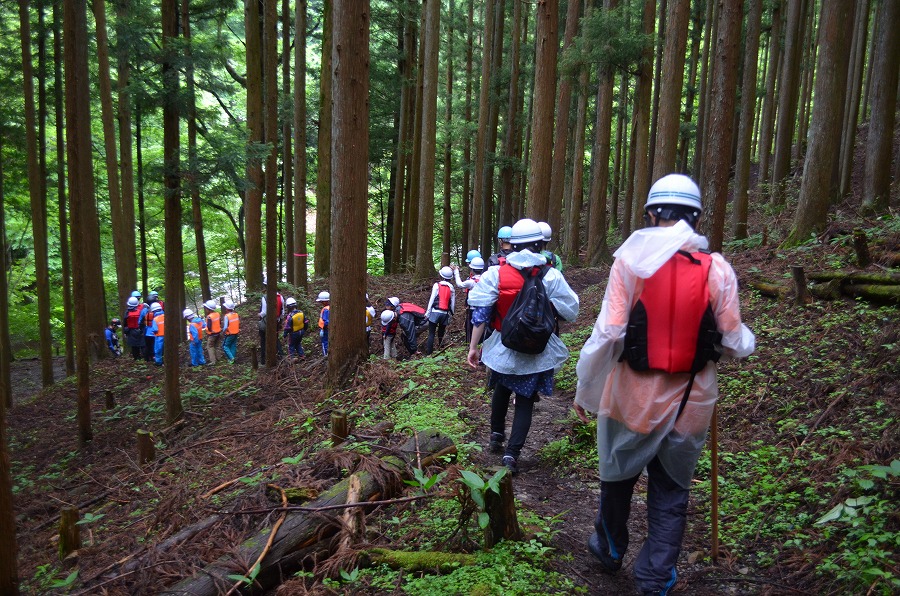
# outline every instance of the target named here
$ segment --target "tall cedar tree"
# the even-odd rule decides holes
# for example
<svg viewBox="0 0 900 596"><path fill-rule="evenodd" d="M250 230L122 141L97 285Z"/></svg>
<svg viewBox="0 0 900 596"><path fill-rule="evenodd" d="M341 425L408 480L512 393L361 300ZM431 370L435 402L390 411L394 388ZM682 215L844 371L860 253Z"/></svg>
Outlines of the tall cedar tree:
<svg viewBox="0 0 900 596"><path fill-rule="evenodd" d="M788 0L787 20L785 26L785 40L782 71L779 83L775 147L772 178L772 199L775 204L783 204L785 200L784 186L790 172L791 150L796 124L800 76L801 34L801 16L802 0Z"/></svg>
<svg viewBox="0 0 900 596"><path fill-rule="evenodd" d="M529 175L527 213L529 217L538 221L548 220L553 140L558 44L558 0L539 0L537 8L534 85L532 121L532 148L529 165ZM563 127L567 123L560 123Z"/></svg>
<svg viewBox="0 0 900 596"><path fill-rule="evenodd" d="M463 160L465 165L463 172L461 218L462 244L463 250L468 251L474 242L470 235L471 199L471 144L472 144L470 131L472 123L472 88L473 70L474 4L473 0L468 0L467 13L467 25L465 79L465 110L464 114L466 131L463 141Z"/></svg>
<svg viewBox="0 0 900 596"><path fill-rule="evenodd" d="M572 169L572 184L571 196L568 200L567 217L563 235L562 252L568 262L579 263L580 227L580 221L584 199L584 153L586 134L587 100L588 86L588 70L586 66L586 48L582 47L582 58L583 64L580 69L577 88L576 122L574 131ZM585 18L589 17L592 11L590 1L585 0Z"/></svg>
<svg viewBox="0 0 900 596"><path fill-rule="evenodd" d="M886 211L889 205L891 182L891 158L896 114L898 76L898 63L900 63L900 0L886 1L883 6L883 16L877 29L872 60L871 116L866 147L866 160L863 193L863 207L876 213Z"/></svg>
<svg viewBox="0 0 900 596"><path fill-rule="evenodd" d="M33 236L35 274L38 299L38 320L42 384L45 388L53 383L52 340L50 325L50 289L48 259L46 199L42 173L39 166L35 107L30 25L29 4L28 0L19 0L20 35L22 59L27 165Z"/></svg>
<svg viewBox="0 0 900 596"><path fill-rule="evenodd" d="M331 182L332 172L332 113L333 105L331 67L333 47L332 41L333 25L335 13L333 0L323 0L322 9L322 53L319 98L319 122L317 144L316 220L314 263L315 276L327 277L330 269L330 256L329 251L331 235L332 210L331 206L332 194Z"/></svg>
<svg viewBox="0 0 900 596"><path fill-rule="evenodd" d="M674 171L679 138L681 103L688 29L690 3L686 1L672 1L667 4L665 43L660 77L667 83L659 85L660 98L657 112L658 122L656 130L652 182Z"/></svg>
<svg viewBox="0 0 900 596"><path fill-rule="evenodd" d="M66 375L71 376L75 374L74 336L72 293L72 285L68 218L66 206L65 148L62 63L62 8L54 2L53 9L54 85L53 89L54 99L57 160L56 168L57 180L57 206L59 229L59 249L61 264L63 315Z"/></svg>
<svg viewBox="0 0 900 596"><path fill-rule="evenodd" d="M90 233L95 229L91 222L96 222L96 208L94 196L90 126L90 105L86 0L75 0L64 3L63 17L64 37L66 120L66 143L71 211L72 263L73 277L76 369L78 390L77 409L79 445L84 446L92 437L90 411L90 388L89 369L91 352L100 352L93 329L103 329L106 325L102 322L95 328L91 305L102 302L102 283L97 283L100 266L99 253L91 250Z"/></svg>
<svg viewBox="0 0 900 596"><path fill-rule="evenodd" d="M636 101L633 117L632 150L634 157L632 179L633 188L631 209L625 211L629 215L626 228L623 233L627 235L637 225L649 187L649 160L648 156L649 136L648 128L650 119L651 99L653 42L647 42L644 48L638 73L638 79L635 93ZM654 19L653 1L645 0L642 23L643 32L648 39L652 38Z"/></svg>
<svg viewBox="0 0 900 596"><path fill-rule="evenodd" d="M332 392L352 377L356 367L369 355L364 328L360 323L365 307L369 116L369 44L370 16L368 0L334 0L333 77L334 106L333 123L334 156L340 156L341 167L332 169L333 212L334 220L341 222L342 234L333 234L331 246L332 255L331 284L332 303L327 385Z"/></svg>
<svg viewBox="0 0 900 596"><path fill-rule="evenodd" d="M840 145L842 114L847 86L847 73L853 25L854 0L824 0L821 9L818 40L818 60L816 68L815 94L816 100L813 108L808 150L805 161L799 201L794 217L793 228L785 241L785 245L795 245L803 242L814 232L822 231L827 223L828 209L832 201L834 190L835 158Z"/></svg>
<svg viewBox="0 0 900 596"><path fill-rule="evenodd" d="M839 162L840 174L839 196L845 196L850 191L850 178L856 138L862 86L862 78L869 18L870 0L864 0L856 9L855 27L848 83L848 94L845 104L844 121Z"/></svg>
<svg viewBox="0 0 900 596"><path fill-rule="evenodd" d="M296 0L295 43L294 102L294 133L295 137L294 166L295 173L294 198L294 249L301 256L295 256L295 275L294 284L305 289L308 283L307 266L307 240L306 217L307 213L306 192L307 167L306 160L306 118L307 114L306 91L306 50L307 4L306 0Z"/></svg>
<svg viewBox="0 0 900 596"><path fill-rule="evenodd" d="M415 223L419 228L417 239L415 278L424 280L435 275L433 254L435 185L436 137L438 81L438 58L440 43L440 0L424 0L424 27L422 33L422 41L424 48L423 96L421 117L422 121L422 134L420 138L422 163L419 174L419 217Z"/></svg>
<svg viewBox="0 0 900 596"><path fill-rule="evenodd" d="M125 265L128 272L127 285L130 290L137 288L137 262L135 230L134 179L131 112L131 97L130 80L131 76L130 57L130 45L128 41L128 23L130 8L130 0L117 0L116 44L117 60L118 131L119 135L119 166L121 174L121 200L125 239Z"/></svg>
<svg viewBox="0 0 900 596"><path fill-rule="evenodd" d="M191 199L191 209L200 284L202 299L206 301L212 298L203 226L200 192L197 145L196 87L194 77L194 63L190 22L189 0L181 0L181 14L182 30L185 41L185 79L187 95L186 100L186 117L188 137L188 166L185 178Z"/></svg>
<svg viewBox="0 0 900 596"><path fill-rule="evenodd" d="M106 188L109 200L117 284L117 307L124 307L125 302L136 285L136 272L129 272L128 268L129 264L126 255L128 239L122 207L116 138L109 55L108 31L105 0L92 0L92 8L96 25L97 60L98 86L100 101L106 172Z"/></svg>
<svg viewBox="0 0 900 596"><path fill-rule="evenodd" d="M164 345L166 420L170 425L183 416L179 380L180 366L179 349L184 333L184 321L182 316L184 267L183 263L181 187L180 180L179 77L176 63L179 50L178 42L179 14L177 0L162 0L161 12L162 22L162 52L163 160L164 185L166 294Z"/></svg>
<svg viewBox="0 0 900 596"><path fill-rule="evenodd" d="M566 177L566 154L569 138L571 101L572 95L572 76L564 76L560 78L556 106L556 120L557 124L554 130L554 142L552 152L551 175L549 190L548 222L558 239L560 236L560 225L563 208L563 196ZM578 0L569 0L567 7L565 29L563 37L562 52L566 52L571 46L578 28L580 9L582 2Z"/></svg>
<svg viewBox="0 0 900 596"><path fill-rule="evenodd" d="M782 3L777 3L772 7L771 21L765 90L765 94L760 122L759 138L757 151L759 158L759 186L762 187L768 184L770 165L772 157L772 143L774 134L775 112L777 103L776 90L777 78L781 68L781 33L783 25L782 10Z"/></svg>
<svg viewBox="0 0 900 596"><path fill-rule="evenodd" d="M278 227L277 223L278 201L278 143L279 129L278 125L277 66L277 39L278 31L277 0L264 0L263 42L265 126L265 139L268 149L265 167L266 239L266 275L268 282L266 289L266 302L269 307L266 319L265 350L267 368L273 368L277 363L278 324L276 294L280 277L277 257L278 245Z"/></svg>
<svg viewBox="0 0 900 596"><path fill-rule="evenodd" d="M284 222L285 266L288 285L297 285L294 253L299 252L295 246L295 237L294 233L295 219L293 181L295 163L292 159L292 131L293 121L292 110L284 116L282 127L283 157L283 170L282 185L284 201ZM289 0L282 0L281 4L282 76L281 81L282 85L281 92L286 102L291 96L290 60L291 54L291 39L290 34L292 18Z"/></svg>
<svg viewBox="0 0 900 596"><path fill-rule="evenodd" d="M493 226L494 202L494 175L497 140L499 131L500 91L500 74L503 58L503 48L505 19L503 2L499 2L495 4L494 27L492 36L491 63L489 102L488 129L486 136L485 163L481 174L483 178L483 189L481 207L481 246L489 246L496 230Z"/></svg>
<svg viewBox="0 0 900 596"><path fill-rule="evenodd" d="M517 140L521 135L521 127L519 121L519 94L521 62L520 24L522 8L522 0L514 0L513 25L511 38L510 65L510 73L509 96L507 104L506 128L502 146L502 152L503 158L501 167L500 210L499 224L508 226L513 220L514 184L514 171L516 167L516 148Z"/></svg>
<svg viewBox="0 0 900 596"><path fill-rule="evenodd" d="M18 595L18 580L16 564L17 550L15 524L15 515L12 492L11 464L8 452L6 433L6 412L12 405L12 393L10 375L10 355L8 351L8 319L5 315L8 292L7 271L4 262L0 269L0 594ZM2 163L0 163L0 255L6 255L6 246L5 213L2 188ZM2 154L3 135L0 135L0 154Z"/></svg>
<svg viewBox="0 0 900 596"><path fill-rule="evenodd" d="M249 137L247 168L248 187L245 194L245 277L248 289L257 290L261 287L263 274L262 267L262 235L261 224L264 181L259 151L259 147L264 141L262 50L260 0L248 0L245 5L245 23L247 78L247 97L246 108Z"/></svg>
<svg viewBox="0 0 900 596"><path fill-rule="evenodd" d="M424 95L424 79L425 47L424 32L426 11L421 9L419 29L421 39L418 46L415 89L413 113L413 133L411 138L412 152L408 180L409 194L405 209L405 222L402 252L404 262L415 266L418 236L419 207L421 162L422 158L422 145L421 141L423 122L422 118Z"/></svg>
<svg viewBox="0 0 900 596"><path fill-rule="evenodd" d="M398 74L401 86L398 110L398 133L396 149L396 164L394 174L394 188L390 256L389 260L386 264L386 272L395 273L399 271L401 259L401 247L403 235L404 200L409 161L408 140L408 121L410 116L408 104L411 92L411 77L413 56L414 36L412 21L408 16L408 4L404 4L404 10L399 11L402 31L399 44Z"/></svg>
<svg viewBox="0 0 900 596"><path fill-rule="evenodd" d="M763 0L748 0L749 4L747 18L746 41L744 50L743 77L741 92L740 125L738 134L737 153L735 166L734 201L732 217L732 234L735 239L747 238L747 224L749 200L749 177L752 147L752 133L757 84L757 71L762 10Z"/></svg>
<svg viewBox="0 0 900 596"><path fill-rule="evenodd" d="M444 161L443 216L442 220L443 228L442 241L441 266L446 266L450 264L451 241L451 222L452 216L451 208L452 144L453 139L452 128L453 105L452 101L453 89L453 47L454 31L453 24L455 16L455 0L450 0L448 12L447 57L447 73L445 107L445 136Z"/></svg>
<svg viewBox="0 0 900 596"><path fill-rule="evenodd" d="M709 112L709 135L704 147L706 153L703 160L705 170L703 175L704 185L703 192L707 226L711 250L721 251L723 240L733 135L732 123L734 116L739 53L738 48L741 26L743 0L719 0L719 20L717 30L716 50L713 67L713 76L710 88L710 104L716 107Z"/></svg>
<svg viewBox="0 0 900 596"><path fill-rule="evenodd" d="M695 137L694 161L692 170L695 174L698 182L702 188L702 176L703 168L702 163L704 154L703 145L705 138L707 106L708 102L708 91L710 75L710 57L714 40L714 18L718 4L717 0L708 0L706 4L703 32L703 46L701 58L701 65L697 122Z"/></svg>
<svg viewBox="0 0 900 596"><path fill-rule="evenodd" d="M477 129L475 157L473 172L473 187L470 243L478 244L483 254L487 254L490 250L489 245L481 245L481 205L483 201L484 181L482 174L487 158L485 149L489 116L490 77L492 60L491 51L493 47L492 38L494 27L494 21L496 0L487 0L484 4L484 26L482 38L482 50L481 79L479 91L478 125ZM500 222L505 225L512 222Z"/></svg>

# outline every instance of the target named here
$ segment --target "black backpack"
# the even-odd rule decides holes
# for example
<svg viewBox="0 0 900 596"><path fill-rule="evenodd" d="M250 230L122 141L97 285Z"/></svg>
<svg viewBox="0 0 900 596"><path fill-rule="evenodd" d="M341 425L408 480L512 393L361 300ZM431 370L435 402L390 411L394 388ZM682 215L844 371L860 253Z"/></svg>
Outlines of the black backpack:
<svg viewBox="0 0 900 596"><path fill-rule="evenodd" d="M544 351L550 338L556 330L556 311L549 298L542 280L550 268L546 265L519 270L524 279L522 288L513 301L502 322L501 331L501 341L503 345L512 350L527 354L539 354Z"/></svg>

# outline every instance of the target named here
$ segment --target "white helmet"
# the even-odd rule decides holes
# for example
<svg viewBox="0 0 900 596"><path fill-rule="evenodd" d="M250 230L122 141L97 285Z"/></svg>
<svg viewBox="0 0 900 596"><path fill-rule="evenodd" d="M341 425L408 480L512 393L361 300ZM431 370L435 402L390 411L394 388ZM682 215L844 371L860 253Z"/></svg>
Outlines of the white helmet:
<svg viewBox="0 0 900 596"><path fill-rule="evenodd" d="M680 174L669 174L659 179L651 186L645 206L645 210L653 206L662 205L679 205L702 211L701 193L696 183L687 176Z"/></svg>
<svg viewBox="0 0 900 596"><path fill-rule="evenodd" d="M439 271L440 276L444 279L448 280L452 279L453 275L452 269L447 266L443 266Z"/></svg>
<svg viewBox="0 0 900 596"><path fill-rule="evenodd" d="M390 310L385 310L380 314L381 323L384 325L388 325L394 318L396 316L394 312Z"/></svg>
<svg viewBox="0 0 900 596"><path fill-rule="evenodd" d="M138 298L132 296L128 298L127 302L127 306L131 307L135 307L138 306L139 302Z"/></svg>
<svg viewBox="0 0 900 596"><path fill-rule="evenodd" d="M318 295L316 302L321 302L330 301L330 293L327 291L321 291Z"/></svg>
<svg viewBox="0 0 900 596"><path fill-rule="evenodd" d="M480 257L475 257L477 258L473 258L469 265L470 269L477 270L482 270L485 268L485 264L484 260Z"/></svg>
<svg viewBox="0 0 900 596"><path fill-rule="evenodd" d="M186 319L194 318L195 314L190 308L185 308L183 312L183 317Z"/></svg>
<svg viewBox="0 0 900 596"><path fill-rule="evenodd" d="M538 223L531 219L526 218L518 221L512 226L512 232L509 241L512 245L525 245L537 242L543 242L544 236Z"/></svg>
<svg viewBox="0 0 900 596"><path fill-rule="evenodd" d="M226 300L223 305L224 308L228 310L234 310L235 306L234 302L230 300Z"/></svg>
<svg viewBox="0 0 900 596"><path fill-rule="evenodd" d="M544 241L547 242L551 241L552 237L552 230L550 225L546 222L540 221L538 224L542 232Z"/></svg>
<svg viewBox="0 0 900 596"><path fill-rule="evenodd" d="M285 306L289 307L294 306L296 306L296 300L292 297L290 297L285 300Z"/></svg>
<svg viewBox="0 0 900 596"><path fill-rule="evenodd" d="M218 305L217 304L214 300L210 299L203 304L204 308L206 308L210 310L216 310Z"/></svg>
<svg viewBox="0 0 900 596"><path fill-rule="evenodd" d="M392 307L396 308L400 305L400 301L398 297L391 297L386 300L387 304L388 302Z"/></svg>
<svg viewBox="0 0 900 596"><path fill-rule="evenodd" d="M163 305L158 302L154 302L151 306L150 308L151 312L159 312L163 310Z"/></svg>

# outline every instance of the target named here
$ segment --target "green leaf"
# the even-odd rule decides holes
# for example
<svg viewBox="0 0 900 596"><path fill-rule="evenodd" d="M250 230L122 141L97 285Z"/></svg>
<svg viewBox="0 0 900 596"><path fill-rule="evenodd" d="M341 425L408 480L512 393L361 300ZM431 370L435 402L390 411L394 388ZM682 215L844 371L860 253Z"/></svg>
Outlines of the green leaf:
<svg viewBox="0 0 900 596"><path fill-rule="evenodd" d="M243 582L241 583L251 584L252 580L247 577L243 575L237 574L228 574L227 578L237 582Z"/></svg>
<svg viewBox="0 0 900 596"><path fill-rule="evenodd" d="M478 489L471 489L471 498L482 511L485 507L485 503L483 493Z"/></svg>
<svg viewBox="0 0 900 596"><path fill-rule="evenodd" d="M476 489L483 489L485 485L484 480L478 475L470 471L466 470L461 470L461 478L460 480L471 488Z"/></svg>
<svg viewBox="0 0 900 596"><path fill-rule="evenodd" d="M866 505L870 503L874 498L870 496L863 496L853 499L851 498L846 500L845 502L848 507L854 508Z"/></svg>
<svg viewBox="0 0 900 596"><path fill-rule="evenodd" d="M61 580L57 580L51 583L51 588L66 588L72 585L78 577L79 572L78 568L68 575L65 579Z"/></svg>
<svg viewBox="0 0 900 596"><path fill-rule="evenodd" d="M829 522L837 520L841 518L845 507L843 503L839 503L828 512L820 518L814 523L817 525L822 525Z"/></svg>
<svg viewBox="0 0 900 596"><path fill-rule="evenodd" d="M900 460L896 460L891 461L890 466L890 467L894 474L900 476Z"/></svg>
<svg viewBox="0 0 900 596"><path fill-rule="evenodd" d="M874 486L874 482L872 480L868 479L860 479L858 482L859 486L864 490L866 490L870 489Z"/></svg>
<svg viewBox="0 0 900 596"><path fill-rule="evenodd" d="M485 529L489 523L490 519L488 514L485 512L481 512L478 516L478 522L481 529Z"/></svg>

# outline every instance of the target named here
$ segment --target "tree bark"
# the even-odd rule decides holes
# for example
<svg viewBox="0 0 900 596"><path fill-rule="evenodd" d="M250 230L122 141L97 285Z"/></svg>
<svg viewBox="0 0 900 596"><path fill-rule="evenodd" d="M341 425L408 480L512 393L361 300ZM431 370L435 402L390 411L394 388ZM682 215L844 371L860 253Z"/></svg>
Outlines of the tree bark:
<svg viewBox="0 0 900 596"><path fill-rule="evenodd" d="M249 292L261 289L263 280L262 251L262 205L264 185L262 162L260 158L260 146L264 141L264 115L262 50L260 0L245 0L245 32L247 75L247 95L246 114L249 137L247 168L248 186L245 195L244 213L245 227L245 279Z"/></svg>
<svg viewBox="0 0 900 596"><path fill-rule="evenodd" d="M326 383L331 392L337 391L346 380L352 378L357 365L369 355L364 328L359 323L365 307L367 216L369 117L369 43L370 17L368 0L335 0L334 7L335 22L332 53L333 61L334 121L334 157L340 156L341 168L332 167L333 219L341 223L343 234L332 236L331 303L330 343Z"/></svg>
<svg viewBox="0 0 900 596"><path fill-rule="evenodd" d="M697 115L698 120L695 137L694 161L692 171L698 183L701 183L700 177L702 173L703 149L706 128L705 124L707 112L710 65L711 48L714 41L714 27L715 9L717 5L717 0L707 0L704 21L703 47L701 54L701 67L699 93L699 101Z"/></svg>
<svg viewBox="0 0 900 596"><path fill-rule="evenodd" d="M10 382L10 364L13 358L9 333L9 299L7 269L7 261L8 247L5 220L5 207L3 165L4 160L0 159L0 403L0 408L10 409L14 406ZM0 156L2 152L5 138L5 131L0 123ZM0 426L0 432L4 431Z"/></svg>
<svg viewBox="0 0 900 596"><path fill-rule="evenodd" d="M448 266L451 261L451 197L452 188L451 184L452 150L453 139L452 130L452 105L454 75L453 70L453 45L454 31L453 24L455 17L455 0L450 0L448 13L447 72L445 107L445 144L444 153L443 216L442 220L443 228L441 266Z"/></svg>
<svg viewBox="0 0 900 596"><path fill-rule="evenodd" d="M537 221L546 221L549 214L549 204L552 153L553 149L552 143L554 127L554 103L556 88L558 41L558 0L538 0L536 23L535 46L535 86L533 95L532 118L532 134L533 144L529 164L528 198L526 211L529 217Z"/></svg>
<svg viewBox="0 0 900 596"><path fill-rule="evenodd" d="M522 8L522 0L514 0L513 7L513 25L510 40L511 46L509 59L510 63L510 80L506 119L506 128L501 150L504 158L501 166L500 211L499 225L511 225L513 221L513 204L515 191L514 180L516 139L522 135L519 120L519 94L521 47L521 37L520 24Z"/></svg>
<svg viewBox="0 0 900 596"><path fill-rule="evenodd" d="M655 154L658 120L658 115L660 103L660 92L663 54L663 49L667 39L667 22L668 4L667 0L658 0L658 12L654 60L655 64L653 68L654 75L649 142L649 162L651 169L655 161Z"/></svg>
<svg viewBox="0 0 900 596"><path fill-rule="evenodd" d="M487 0L484 4L484 28L482 38L482 64L479 94L478 123L475 155L471 223L471 239L477 243L483 254L487 254L490 250L489 245L481 245L481 206L483 202L484 186L484 179L482 173L485 167L486 159L486 137L490 118L489 103L494 24L494 6L497 0Z"/></svg>
<svg viewBox="0 0 900 596"><path fill-rule="evenodd" d="M401 249L403 234L403 207L408 169L409 155L408 123L410 115L409 104L410 98L412 65L415 55L414 29L405 11L401 11L402 27L398 67L398 73L401 84L400 99L398 109L398 137L396 149L396 166L394 180L394 191L390 257L388 264L387 272L394 273L399 272L401 260ZM403 5L408 9L408 4Z"/></svg>
<svg viewBox="0 0 900 596"><path fill-rule="evenodd" d="M839 191L839 196L845 196L850 190L850 184L856 138L862 87L862 78L865 61L865 50L867 43L868 24L870 12L870 0L866 0L856 8L856 20L851 59L851 73L849 77L848 88L841 145L839 170L840 174Z"/></svg>
<svg viewBox="0 0 900 596"><path fill-rule="evenodd" d="M306 196L307 166L306 127L307 109L306 94L307 0L295 0L295 66L293 86L294 96L294 124L293 128L295 140L294 163L294 199L293 203L294 215L293 241L294 253L288 255L294 260L294 285L306 289L308 284L307 261L307 232L306 225L307 207ZM298 252L301 256L296 256Z"/></svg>
<svg viewBox="0 0 900 596"><path fill-rule="evenodd" d="M331 75L333 23L335 17L334 0L323 0L322 10L323 16L321 73L320 77L318 147L317 152L316 213L316 230L314 260L315 276L324 277L329 275L330 267L331 221L332 211L331 204L332 190L330 186L332 175L332 79Z"/></svg>
<svg viewBox="0 0 900 596"><path fill-rule="evenodd" d="M579 75L577 91L576 121L574 132L574 144L572 166L572 187L567 214L567 220L563 236L564 240L563 253L567 261L574 263L580 263L579 249L581 241L580 223L584 200L584 153L586 129L588 74L587 68L583 68ZM591 9L589 3L585 8L586 19Z"/></svg>
<svg viewBox="0 0 900 596"><path fill-rule="evenodd" d="M790 246L804 242L813 233L823 230L827 226L828 210L833 198L833 167L835 154L839 148L842 122L842 115L847 85L847 73L853 24L854 0L825 0L822 5L818 43L819 52L816 70L815 94L816 100L813 111L809 147L805 162L798 206L794 218L793 227L784 244Z"/></svg>
<svg viewBox="0 0 900 596"><path fill-rule="evenodd" d="M768 184L769 177L770 161L772 157L772 145L775 123L775 112L778 102L776 92L776 82L780 73L781 55L781 34L783 23L781 8L781 3L776 3L773 8L771 19L771 29L769 37L769 51L767 61L766 90L761 118L758 150L759 158L759 179L758 186L761 188Z"/></svg>
<svg viewBox="0 0 900 596"><path fill-rule="evenodd" d="M36 288L38 297L38 320L42 385L47 387L53 384L52 341L50 325L50 290L48 258L45 183L39 166L34 95L34 89L29 10L29 0L19 0L20 39L21 43L27 168L32 223Z"/></svg>
<svg viewBox="0 0 900 596"><path fill-rule="evenodd" d="M180 366L179 349L184 333L182 313L184 273L183 261L180 153L180 134L178 97L179 93L179 81L176 63L178 48L177 44L179 12L176 0L162 0L162 54L164 194L165 215L166 319L164 342L166 421L170 425L183 416L179 380Z"/></svg>
<svg viewBox="0 0 900 596"><path fill-rule="evenodd" d="M740 126L738 136L738 148L736 161L732 221L732 234L735 239L743 239L747 237L747 224L749 201L749 178L752 148L751 143L757 84L757 71L762 9L762 0L749 0L743 73L741 93Z"/></svg>
<svg viewBox="0 0 900 596"><path fill-rule="evenodd" d="M897 99L898 73L898 63L900 63L900 2L895 0L883 3L883 16L880 20L872 56L871 116L866 147L866 159L862 205L867 211L878 213L886 211L889 205L891 182L891 161Z"/></svg>
<svg viewBox="0 0 900 596"><path fill-rule="evenodd" d="M465 75L466 79L465 86L465 116L466 133L463 140L463 158L464 162L461 207L461 223L462 247L467 252L473 244L474 238L470 235L471 201L471 176L472 168L471 141L472 109L473 38L474 34L473 20L474 12L474 0L468 0L467 15L467 30Z"/></svg>
<svg viewBox="0 0 900 596"><path fill-rule="evenodd" d="M701 41L704 26L703 19L703 3L698 0L694 0L691 11L691 42L690 57L688 65L688 73L684 115L682 120L683 126L680 136L680 144L677 168L680 173L686 173L688 169L688 150L692 135L687 132L688 126L693 121L694 106L696 95L696 84Z"/></svg>
<svg viewBox="0 0 900 596"><path fill-rule="evenodd" d="M425 62L424 52L425 48L425 12L423 8L419 21L419 44L417 50L416 85L413 106L413 124L411 165L408 178L409 190L409 199L407 205L403 247L404 262L415 266L418 236L419 207L422 148L421 140L423 127L422 114L424 98L423 94Z"/></svg>
<svg viewBox="0 0 900 596"><path fill-rule="evenodd" d="M709 141L705 144L704 169L704 200L710 249L714 251L721 251L724 235L725 215L727 203L733 129L731 125L734 116L738 63L738 46L740 35L743 0L719 0L720 4L717 32L716 51L710 97L715 109L711 110L709 122L710 128Z"/></svg>
<svg viewBox="0 0 900 596"><path fill-rule="evenodd" d="M277 48L278 26L277 0L264 0L263 27L263 89L265 112L264 137L268 150L265 167L266 273L267 284L266 291L267 305L271 305L266 321L265 349L266 357L265 366L270 369L274 368L278 361L277 344L280 331L276 308L278 284L282 281L278 264L278 181L278 140L279 136L277 78L278 63Z"/></svg>
<svg viewBox="0 0 900 596"><path fill-rule="evenodd" d="M6 412L12 405L12 393L10 375L10 356L6 339L9 333L8 318L5 312L7 307L8 289L6 261L5 220L2 186L2 166L0 166L0 593L4 594L17 595L19 582L16 568L17 552L15 514L12 490L11 463L8 451L6 432ZM0 134L0 149L2 149L4 135Z"/></svg>
<svg viewBox="0 0 900 596"><path fill-rule="evenodd" d="M422 121L422 134L417 140L421 145L421 165L418 182L419 190L419 209L416 224L419 228L417 236L416 263L414 278L421 280L435 276L434 257L434 218L437 112L438 68L438 58L440 42L440 0L424 0L424 27L422 33L422 41L424 48L423 97L421 117Z"/></svg>
<svg viewBox="0 0 900 596"><path fill-rule="evenodd" d="M286 116L282 126L283 160L283 168L282 187L284 211L284 231L286 280L289 285L297 285L295 269L296 263L295 253L300 251L295 246L295 219L293 181L295 163L292 158L292 132L293 118ZM290 4L289 0L281 0L281 11L282 69L282 84L281 93L284 98L289 98L291 94L290 63L291 49L290 33L291 21ZM298 42L299 30L295 34L294 44Z"/></svg>
<svg viewBox="0 0 900 596"><path fill-rule="evenodd" d="M116 25L117 37L116 45L118 68L117 77L119 152L119 163L121 179L121 200L125 239L124 244L124 265L126 274L125 287L133 290L138 287L136 245L135 240L134 171L132 149L131 93L130 89L131 69L129 60L130 54L130 44L125 42L130 9L130 0L117 0L117 21Z"/></svg>
<svg viewBox="0 0 900 596"><path fill-rule="evenodd" d="M650 109L651 109L652 63L653 48L652 43L647 43L642 53L642 61L639 68L635 98L632 151L634 156L633 178L633 199L636 206L644 201L649 189L649 165L648 158ZM655 13L652 0L645 0L642 25L642 31L649 39L653 34ZM631 218L623 234L627 235L638 226L641 210L634 208L630 212Z"/></svg>
<svg viewBox="0 0 900 596"><path fill-rule="evenodd" d="M490 84L491 88L489 105L488 128L486 136L487 146L485 152L486 159L481 175L483 179L483 190L481 204L481 246L490 246L496 229L493 225L494 211L494 176L497 141L499 130L500 94L501 96L500 75L503 58L503 48L505 19L504 8L505 4L501 1L495 4L494 27L492 39Z"/></svg>
<svg viewBox="0 0 900 596"><path fill-rule="evenodd" d="M779 92L777 115L775 152L773 164L772 185L772 202L777 205L783 205L785 200L784 186L790 173L791 159L791 151L796 123L800 73L799 68L801 49L800 33L802 0L788 0L788 10L786 23L785 44Z"/></svg>
<svg viewBox="0 0 900 596"><path fill-rule="evenodd" d="M800 100L798 108L799 112L797 124L797 141L792 148L793 160L799 162L803 158L806 148L809 113L811 105L812 83L817 50L814 41L816 37L815 8L815 2L804 0L804 6L805 14L801 31L801 37L803 41L803 47L801 51L800 71L801 85L799 96Z"/></svg>
<svg viewBox="0 0 900 596"><path fill-rule="evenodd" d="M675 171L676 159L680 130L680 118L683 81L690 11L690 3L686 1L673 1L667 5L665 47L663 56L662 77L668 83L659 87L660 95L653 167L652 182Z"/></svg>

